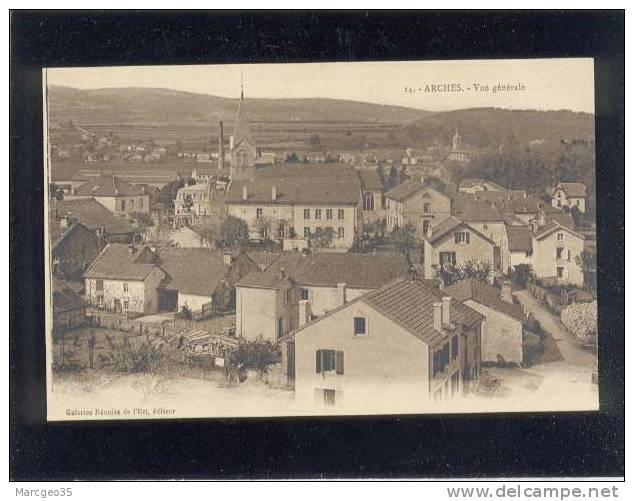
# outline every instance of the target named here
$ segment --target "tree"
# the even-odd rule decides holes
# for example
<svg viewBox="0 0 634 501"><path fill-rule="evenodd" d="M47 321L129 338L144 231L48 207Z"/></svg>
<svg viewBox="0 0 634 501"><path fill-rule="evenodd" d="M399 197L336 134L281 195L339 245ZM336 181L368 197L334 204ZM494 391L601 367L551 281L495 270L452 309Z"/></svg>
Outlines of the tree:
<svg viewBox="0 0 634 501"><path fill-rule="evenodd" d="M517 285L521 287L525 287L527 283L531 273L531 266L528 264L519 264L515 266L513 273L513 280Z"/></svg>
<svg viewBox="0 0 634 501"><path fill-rule="evenodd" d="M398 246L401 253L405 255L407 261L410 266L412 265L411 258L410 260L411 251L419 245L415 233L415 227L410 223L409 223L403 227L398 228L394 230L393 237Z"/></svg>
<svg viewBox="0 0 634 501"><path fill-rule="evenodd" d="M488 281L492 270L491 262L483 260L471 259L463 264L458 266L450 264L434 265L435 271L435 278L442 280L444 285L448 286L466 279L474 279L480 281Z"/></svg>
<svg viewBox="0 0 634 501"><path fill-rule="evenodd" d="M389 190L393 188L398 184L398 180L399 174L395 166L392 166L389 172L386 189Z"/></svg>
<svg viewBox="0 0 634 501"><path fill-rule="evenodd" d="M574 335L581 341L585 341L590 336L596 336L598 332L597 300L589 303L574 303L566 307L561 314L561 320L566 329Z"/></svg>
<svg viewBox="0 0 634 501"><path fill-rule="evenodd" d="M266 370L268 366L277 362L280 358L279 353L274 344L269 341L265 341L262 336L258 336L255 340L241 340L236 349L230 354L230 361L231 365L238 369L245 368L256 369L262 372Z"/></svg>
<svg viewBox="0 0 634 501"><path fill-rule="evenodd" d="M382 165L379 165L377 169L377 174L379 177L383 186L384 188L386 183L386 182L384 169Z"/></svg>
<svg viewBox="0 0 634 501"><path fill-rule="evenodd" d="M228 247L245 243L249 238L249 231L247 223L241 219L228 215L222 222L219 229L217 242L222 246Z"/></svg>
<svg viewBox="0 0 634 501"><path fill-rule="evenodd" d="M293 152L294 153L289 154L286 159L286 163L301 163L302 161L300 157L299 157L297 153Z"/></svg>
<svg viewBox="0 0 634 501"><path fill-rule="evenodd" d="M583 250L579 255L575 256L575 262L582 270L584 274L596 272L597 268L597 258L596 253L587 250Z"/></svg>
<svg viewBox="0 0 634 501"><path fill-rule="evenodd" d="M334 234L333 228L327 227L329 228L316 228L315 232L311 236L311 242L315 248L321 250L327 248L331 246L333 240Z"/></svg>

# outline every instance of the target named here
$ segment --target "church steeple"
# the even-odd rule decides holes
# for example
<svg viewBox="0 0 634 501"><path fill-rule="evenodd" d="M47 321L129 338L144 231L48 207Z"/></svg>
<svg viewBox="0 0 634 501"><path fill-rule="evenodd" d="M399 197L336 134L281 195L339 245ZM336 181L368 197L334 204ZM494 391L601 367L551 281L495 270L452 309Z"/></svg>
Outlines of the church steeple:
<svg viewBox="0 0 634 501"><path fill-rule="evenodd" d="M249 122L245 108L244 89L244 80L241 73L240 90L240 96L233 135L230 139L231 175L233 179L247 178L252 178L252 172L255 168L255 159L257 152L256 145L250 130Z"/></svg>

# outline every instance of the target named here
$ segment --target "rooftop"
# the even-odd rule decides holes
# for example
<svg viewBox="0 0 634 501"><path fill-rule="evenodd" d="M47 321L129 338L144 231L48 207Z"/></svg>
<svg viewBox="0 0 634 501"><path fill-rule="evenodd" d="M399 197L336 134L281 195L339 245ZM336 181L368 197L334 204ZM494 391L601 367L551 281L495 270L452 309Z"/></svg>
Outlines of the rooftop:
<svg viewBox="0 0 634 501"><path fill-rule="evenodd" d="M284 252L263 272L254 272L243 278L237 285L248 287L276 288L280 283L281 271L300 285L334 287L339 283L346 283L347 287L361 289L374 289L398 277L405 276L408 271L408 265L404 256L393 254L328 253L324 252L308 256L295 252Z"/></svg>
<svg viewBox="0 0 634 501"><path fill-rule="evenodd" d="M561 182L558 186L565 192L568 197L586 197L586 187L583 183L569 182Z"/></svg>
<svg viewBox="0 0 634 501"><path fill-rule="evenodd" d="M77 188L74 195L79 196L107 197L124 196L136 196L145 194L143 188L124 181L113 175L104 175L91 179Z"/></svg>
<svg viewBox="0 0 634 501"><path fill-rule="evenodd" d="M527 225L507 225L505 226L508 241L509 251L512 252L532 252L532 235L530 227Z"/></svg>
<svg viewBox="0 0 634 501"><path fill-rule="evenodd" d="M376 170L372 169L366 170L358 170L357 172L360 178L362 183L363 189L367 190L378 191L383 190L383 185L379 176Z"/></svg>
<svg viewBox="0 0 634 501"><path fill-rule="evenodd" d="M136 231L124 216L117 216L93 198L82 199L55 201L51 204L49 211L49 224L52 224L51 234L55 231L55 225L59 224L59 218L69 215L88 228L94 230L104 227L107 234L113 235L131 233Z"/></svg>
<svg viewBox="0 0 634 501"><path fill-rule="evenodd" d="M95 279L105 279L142 281L157 267L154 263L156 256L149 248L144 246L138 247L132 245L112 243L107 245L90 266L84 274L84 278Z"/></svg>
<svg viewBox="0 0 634 501"><path fill-rule="evenodd" d="M445 235L455 229L462 226L468 228L470 232L475 234L494 245L496 244L488 237L466 223L453 216L449 216L433 227L431 237L427 237L427 241L432 244Z"/></svg>
<svg viewBox="0 0 634 501"><path fill-rule="evenodd" d="M444 292L459 301L473 300L508 316L510 316L520 321L526 320L527 318L521 306L504 301L499 298L500 292L495 287L484 282L473 279L466 279L445 288Z"/></svg>

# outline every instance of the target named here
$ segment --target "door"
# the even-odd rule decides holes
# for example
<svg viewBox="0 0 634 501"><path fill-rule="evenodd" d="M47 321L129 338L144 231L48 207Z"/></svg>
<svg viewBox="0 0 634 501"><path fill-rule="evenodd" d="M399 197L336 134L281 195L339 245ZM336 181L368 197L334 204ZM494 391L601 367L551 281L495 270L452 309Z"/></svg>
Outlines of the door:
<svg viewBox="0 0 634 501"><path fill-rule="evenodd" d="M122 309L120 300L118 299L114 299L113 304L115 313L122 313Z"/></svg>

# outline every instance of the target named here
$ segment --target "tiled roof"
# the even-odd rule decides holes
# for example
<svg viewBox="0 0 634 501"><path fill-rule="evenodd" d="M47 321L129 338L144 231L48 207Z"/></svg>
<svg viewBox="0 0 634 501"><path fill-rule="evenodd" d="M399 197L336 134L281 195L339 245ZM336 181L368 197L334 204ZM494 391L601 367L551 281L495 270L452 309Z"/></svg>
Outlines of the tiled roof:
<svg viewBox="0 0 634 501"><path fill-rule="evenodd" d="M536 231L534 235L537 240L541 239L547 236L558 229L563 229L580 238L583 240L584 236L578 233L573 229L562 224L556 221L550 221Z"/></svg>
<svg viewBox="0 0 634 501"><path fill-rule="evenodd" d="M143 188L134 185L111 175L105 175L91 179L77 188L74 195L81 196L107 197L122 196L135 196L144 194Z"/></svg>
<svg viewBox="0 0 634 501"><path fill-rule="evenodd" d="M414 194L425 186L423 183L409 180L405 182L398 185L389 191L386 196L392 199L400 202L408 198Z"/></svg>
<svg viewBox="0 0 634 501"><path fill-rule="evenodd" d="M509 252L515 252L519 251L526 252L532 252L532 235L530 227L527 225L507 225L505 226L508 242Z"/></svg>
<svg viewBox="0 0 634 501"><path fill-rule="evenodd" d="M583 183L567 182L559 183L559 187L565 192L568 197L586 197L586 187Z"/></svg>
<svg viewBox="0 0 634 501"><path fill-rule="evenodd" d="M474 202L482 202L490 204L494 204L496 209L502 214L530 214L537 213L541 209L548 213L560 212L559 210L546 203L533 195L529 194L524 190L502 190L500 191L481 191L477 193L472 193L458 192L449 194L453 201L452 208L453 212L460 215L467 213Z"/></svg>
<svg viewBox="0 0 634 501"><path fill-rule="evenodd" d="M446 334L433 328L433 304L441 301L443 296L449 296L446 292L431 287L422 282L398 279L380 288L364 295L359 299L370 305L431 345L434 346L446 340ZM450 321L469 326L474 325L484 319L481 314L456 300L452 300L450 307Z"/></svg>
<svg viewBox="0 0 634 501"><path fill-rule="evenodd" d="M460 215L462 220L468 222L492 222L503 221L504 218L497 209L495 205L484 201L475 201L475 200L468 204Z"/></svg>
<svg viewBox="0 0 634 501"><path fill-rule="evenodd" d="M290 163L286 164L276 164L258 168L255 173L256 179L265 177L282 178L292 178L296 177L307 178L330 178L334 180L340 180L344 179L352 181L359 181L359 177L354 168L349 165L342 163Z"/></svg>
<svg viewBox="0 0 634 501"><path fill-rule="evenodd" d="M484 282L473 279L466 279L445 288L444 292L459 301L473 300L508 316L510 316L520 321L526 320L527 318L522 307L518 305L509 303L500 299L498 290L494 287Z"/></svg>
<svg viewBox="0 0 634 501"><path fill-rule="evenodd" d="M460 182L459 188L473 188L473 187L481 185L484 181L483 179L479 178L466 178Z"/></svg>
<svg viewBox="0 0 634 501"><path fill-rule="evenodd" d="M449 216L433 227L431 236L426 239L431 244L432 244L454 229L462 226L466 228L471 232L495 246L495 242L485 235L476 229L453 216Z"/></svg>
<svg viewBox="0 0 634 501"><path fill-rule="evenodd" d="M107 234L113 235L130 233L134 233L135 230L125 217L115 215L109 210L93 198L85 199L65 200L53 202L49 210L50 217L54 218L57 212L57 219L70 214L70 215L91 230L95 230L101 227L105 228Z"/></svg>
<svg viewBox="0 0 634 501"><path fill-rule="evenodd" d="M334 287L339 283L346 283L347 287L362 289L374 289L398 277L406 275L408 271L408 266L405 257L397 254L368 254L323 252L308 256L303 255L297 252L288 252L283 254L268 267L265 271L260 273L264 277L250 277L249 281L239 281L240 286L258 283L264 286L268 283L277 284L282 268L286 275L301 285Z"/></svg>
<svg viewBox="0 0 634 501"><path fill-rule="evenodd" d="M210 296L226 276L231 268L231 264L224 264L224 251L201 248L166 248L160 250L158 264L168 275L164 287L168 289L177 290L181 293L206 296Z"/></svg>
<svg viewBox="0 0 634 501"><path fill-rule="evenodd" d="M135 247L124 244L112 243L106 246L101 253L90 266L84 274L84 278L143 281L157 266L144 258L153 253L146 247Z"/></svg>
<svg viewBox="0 0 634 501"><path fill-rule="evenodd" d="M357 172L362 181L363 189L375 191L379 191L383 189L383 185L379 176L376 170L372 169L365 170L358 170Z"/></svg>
<svg viewBox="0 0 634 501"><path fill-rule="evenodd" d="M250 204L358 204L361 191L359 180L322 179L318 178L304 178L296 176L281 178L256 176L255 181L232 181L224 199L224 203ZM246 183L247 189L247 201L243 200L243 187ZM276 187L276 201L272 201L272 186Z"/></svg>

